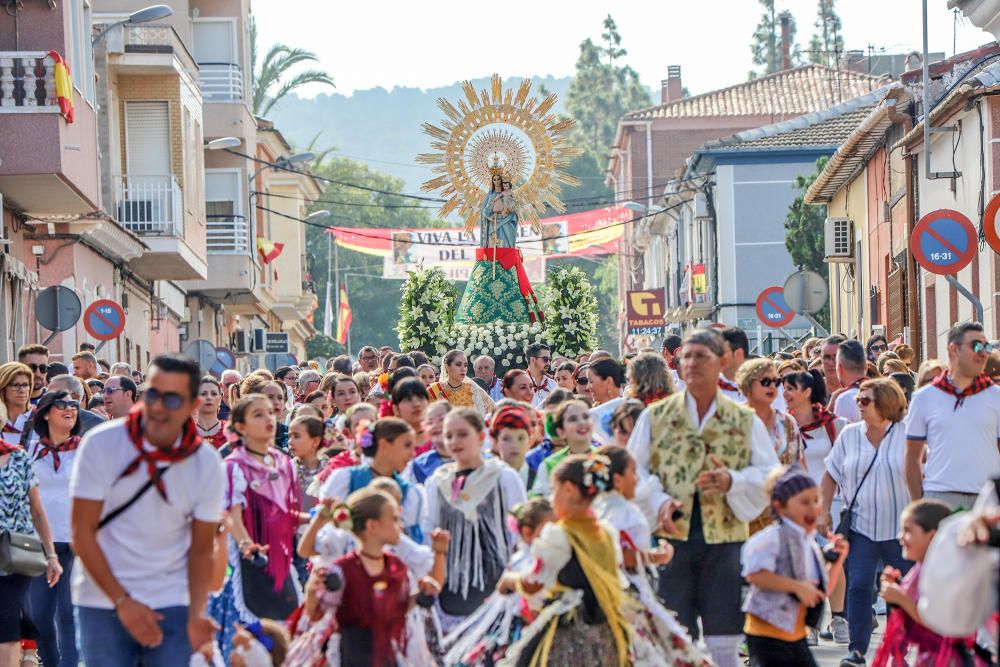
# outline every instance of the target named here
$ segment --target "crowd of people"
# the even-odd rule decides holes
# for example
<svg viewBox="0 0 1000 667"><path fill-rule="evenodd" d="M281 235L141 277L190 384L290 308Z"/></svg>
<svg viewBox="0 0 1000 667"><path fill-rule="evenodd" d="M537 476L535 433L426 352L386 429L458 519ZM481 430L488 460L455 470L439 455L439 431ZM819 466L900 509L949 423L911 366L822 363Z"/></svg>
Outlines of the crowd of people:
<svg viewBox="0 0 1000 667"><path fill-rule="evenodd" d="M155 358L143 373L124 364L106 365L91 348L73 355L70 366L51 361L44 345L27 345L0 372L0 667L233 665L240 667L496 665L528 666L685 665L810 665L820 636L845 648L842 666L894 664L915 649L920 665L971 665L990 649L973 636L944 636L925 622L918 580L935 533L955 510L968 509L1000 473L1000 358L977 323L958 323L948 334L947 358L914 365L914 350L884 337L811 339L795 352L756 356L740 328L696 330L620 360L602 349L570 359L539 343L525 349L526 366L497 375L496 361L451 350L436 367L423 353L371 347L318 364L206 376L190 358L168 355ZM988 543L999 514L985 520L980 542ZM886 622L882 643L872 647L873 629Z"/></svg>

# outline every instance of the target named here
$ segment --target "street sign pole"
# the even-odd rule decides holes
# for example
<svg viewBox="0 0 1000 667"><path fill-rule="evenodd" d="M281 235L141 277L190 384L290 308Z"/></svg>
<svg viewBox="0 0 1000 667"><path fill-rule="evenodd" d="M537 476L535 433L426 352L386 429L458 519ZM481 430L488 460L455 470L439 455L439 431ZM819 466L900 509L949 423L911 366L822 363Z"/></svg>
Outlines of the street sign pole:
<svg viewBox="0 0 1000 667"><path fill-rule="evenodd" d="M796 348L801 350L802 346L800 342L789 332L783 327L779 327L778 329Z"/></svg>
<svg viewBox="0 0 1000 667"><path fill-rule="evenodd" d="M800 313L811 323L812 323L818 333L823 337L829 336L829 334L825 328L810 314L806 313Z"/></svg>
<svg viewBox="0 0 1000 667"><path fill-rule="evenodd" d="M981 323L984 321L984 307L980 299L978 298L969 290L956 279L954 275L948 274L943 277L953 288L971 302L975 313L975 321Z"/></svg>
<svg viewBox="0 0 1000 667"><path fill-rule="evenodd" d="M54 294L55 302L55 309L56 313L61 312L60 302L61 290L56 290ZM48 346L51 341L61 332L55 330L41 343L45 346Z"/></svg>

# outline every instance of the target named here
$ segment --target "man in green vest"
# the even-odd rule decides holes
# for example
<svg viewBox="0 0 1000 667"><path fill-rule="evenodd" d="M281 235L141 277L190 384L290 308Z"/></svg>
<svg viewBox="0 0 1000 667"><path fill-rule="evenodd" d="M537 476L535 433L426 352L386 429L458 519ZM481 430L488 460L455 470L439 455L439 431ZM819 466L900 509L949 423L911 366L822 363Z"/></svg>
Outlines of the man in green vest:
<svg viewBox="0 0 1000 667"><path fill-rule="evenodd" d="M753 411L724 396L719 387L719 376L729 353L719 333L704 328L687 335L677 357L685 389L650 405L637 420L627 447L636 459L641 491L635 498L653 525L669 538L676 551L672 562L661 570L659 594L667 607L677 612L679 620L696 639L700 618L709 650L718 667L737 667L744 620L741 605L740 550L748 535L748 521L758 517L768 503L763 484L770 470L780 465L765 427Z"/></svg>

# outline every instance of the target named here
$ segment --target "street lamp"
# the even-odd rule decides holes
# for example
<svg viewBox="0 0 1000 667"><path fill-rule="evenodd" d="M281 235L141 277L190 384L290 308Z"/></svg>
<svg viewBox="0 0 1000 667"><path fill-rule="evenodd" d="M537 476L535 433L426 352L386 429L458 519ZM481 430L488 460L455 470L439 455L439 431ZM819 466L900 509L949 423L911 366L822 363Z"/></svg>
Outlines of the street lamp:
<svg viewBox="0 0 1000 667"><path fill-rule="evenodd" d="M331 215L330 211L326 210L319 210L307 215L306 220L311 221L316 221L323 220L327 218Z"/></svg>
<svg viewBox="0 0 1000 667"><path fill-rule="evenodd" d="M241 145L242 140L236 137L223 137L204 142L204 148L207 150L221 150L235 148Z"/></svg>
<svg viewBox="0 0 1000 667"><path fill-rule="evenodd" d="M92 46L96 46L106 35L113 28L124 25L136 25L159 20L173 15L174 11L171 7L165 4L158 4L149 6L134 12L125 19L115 22L107 24L92 40Z"/></svg>

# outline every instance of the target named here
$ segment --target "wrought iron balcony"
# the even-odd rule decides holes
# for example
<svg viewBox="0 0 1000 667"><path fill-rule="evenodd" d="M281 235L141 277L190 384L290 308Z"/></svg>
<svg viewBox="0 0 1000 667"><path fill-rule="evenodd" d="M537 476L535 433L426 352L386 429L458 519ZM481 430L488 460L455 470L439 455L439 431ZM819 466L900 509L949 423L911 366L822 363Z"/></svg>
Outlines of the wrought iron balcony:
<svg viewBox="0 0 1000 667"><path fill-rule="evenodd" d="M134 175L126 174L113 176L114 209L117 220L125 227L138 235L168 236L181 237L183 208L181 190L175 178L171 175Z"/></svg>

